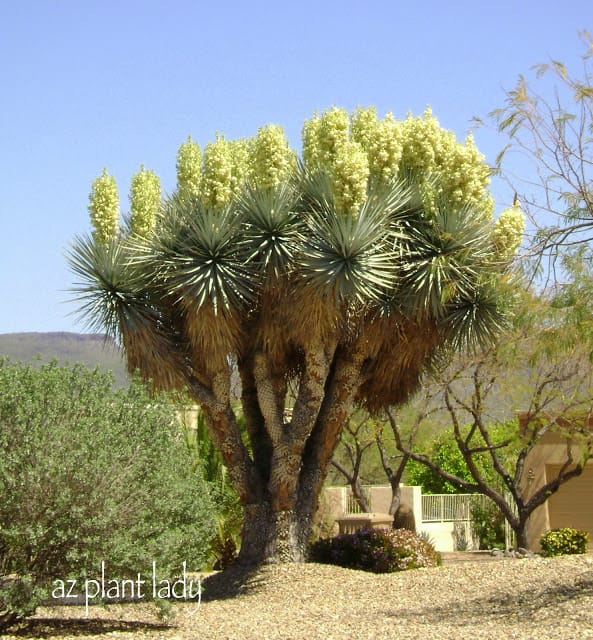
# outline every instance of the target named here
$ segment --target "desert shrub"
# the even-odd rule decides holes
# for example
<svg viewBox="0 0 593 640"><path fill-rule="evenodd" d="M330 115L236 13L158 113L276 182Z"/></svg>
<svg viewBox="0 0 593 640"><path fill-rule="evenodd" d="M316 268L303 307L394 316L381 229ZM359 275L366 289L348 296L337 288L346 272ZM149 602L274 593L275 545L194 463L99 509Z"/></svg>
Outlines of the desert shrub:
<svg viewBox="0 0 593 640"><path fill-rule="evenodd" d="M473 534L477 538L479 545L479 549L504 549L505 545L505 519L499 507L493 501L480 498L472 499L470 507Z"/></svg>
<svg viewBox="0 0 593 640"><path fill-rule="evenodd" d="M588 531L568 527L553 529L541 536L540 543L543 555L548 556L554 556L568 554L581 554L587 552L590 537Z"/></svg>
<svg viewBox="0 0 593 640"><path fill-rule="evenodd" d="M370 529L366 528L351 534L341 534L332 538L316 541L311 548L311 560L318 562L379 573L387 573L425 567L433 567L439 565L439 555L431 544L414 533L406 529Z"/></svg>
<svg viewBox="0 0 593 640"><path fill-rule="evenodd" d="M207 486L193 467L172 406L164 397L151 397L140 383L134 380L127 389L113 390L111 375L77 366L65 367L52 363L36 368L0 360L0 623L5 625L34 611L37 604L50 593L53 581L97 576L103 560L110 577L122 578L150 572L155 561L159 577L169 577L180 571L183 560L190 571L202 567L215 526Z"/></svg>

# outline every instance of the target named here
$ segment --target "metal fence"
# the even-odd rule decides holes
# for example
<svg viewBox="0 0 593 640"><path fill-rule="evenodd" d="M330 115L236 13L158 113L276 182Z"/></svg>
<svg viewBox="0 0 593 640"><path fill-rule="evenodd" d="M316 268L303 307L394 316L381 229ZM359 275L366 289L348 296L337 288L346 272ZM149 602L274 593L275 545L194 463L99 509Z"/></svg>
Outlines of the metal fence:
<svg viewBox="0 0 593 640"><path fill-rule="evenodd" d="M471 505L477 500L482 500L485 498L480 494L422 494L422 522L446 522L471 521Z"/></svg>
<svg viewBox="0 0 593 640"><path fill-rule="evenodd" d="M346 499L346 503L344 507L344 512L348 514L355 514L363 512L358 502L350 490L348 490L345 497ZM362 492L371 511L372 511L371 496L371 487L363 487Z"/></svg>

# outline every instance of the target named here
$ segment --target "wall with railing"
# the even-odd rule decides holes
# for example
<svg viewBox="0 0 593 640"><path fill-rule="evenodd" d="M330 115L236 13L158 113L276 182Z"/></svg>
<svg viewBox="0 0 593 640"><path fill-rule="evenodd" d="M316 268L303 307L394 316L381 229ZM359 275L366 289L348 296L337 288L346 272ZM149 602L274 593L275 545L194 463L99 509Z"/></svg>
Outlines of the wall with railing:
<svg viewBox="0 0 593 640"><path fill-rule="evenodd" d="M401 486L401 504L407 505L414 513L417 532L426 534L432 541L438 551L475 550L479 548L472 530L471 505L475 500L486 501L485 497L479 494L422 494L420 487ZM330 487L325 490L325 502L329 507L331 515L336 523L339 519L350 515L359 514L363 511L353 495L349 487ZM391 499L391 486L364 486L363 491L372 514L388 514ZM338 529L337 523L332 533L337 533Z"/></svg>
<svg viewBox="0 0 593 640"><path fill-rule="evenodd" d="M479 494L422 494L422 531L429 535L439 551L475 550L479 549L479 543L474 534L472 524L471 506L477 501L483 502L487 499Z"/></svg>

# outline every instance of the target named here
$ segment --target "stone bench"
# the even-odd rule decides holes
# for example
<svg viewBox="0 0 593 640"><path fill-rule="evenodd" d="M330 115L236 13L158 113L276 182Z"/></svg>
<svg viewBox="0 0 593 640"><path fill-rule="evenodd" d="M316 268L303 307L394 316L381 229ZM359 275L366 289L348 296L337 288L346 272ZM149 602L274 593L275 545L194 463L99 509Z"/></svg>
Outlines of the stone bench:
<svg viewBox="0 0 593 640"><path fill-rule="evenodd" d="M340 534L350 534L364 528L387 529L392 528L393 522L393 516L385 513L360 513L345 515L337 519Z"/></svg>

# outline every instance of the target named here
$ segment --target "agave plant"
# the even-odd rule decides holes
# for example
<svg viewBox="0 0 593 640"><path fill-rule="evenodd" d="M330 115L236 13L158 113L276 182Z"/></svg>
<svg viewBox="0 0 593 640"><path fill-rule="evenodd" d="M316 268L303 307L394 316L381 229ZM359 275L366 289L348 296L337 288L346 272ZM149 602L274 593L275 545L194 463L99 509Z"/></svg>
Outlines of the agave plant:
<svg viewBox="0 0 593 640"><path fill-rule="evenodd" d="M183 190L164 200L151 233L140 235L128 230L106 243L91 235L75 240L70 255L81 311L92 326L112 333L122 343L130 369L137 369L157 387L185 387L201 407L245 510L240 561L259 562L266 559L303 560L320 491L343 425L357 406L376 412L405 400L417 389L426 366L445 348L467 348L493 340L505 321L505 280L510 260L501 258L492 239L493 222L475 202L475 180L472 186L473 206L459 205L445 196L428 207L422 190L431 179L424 175L420 187L403 168L398 176L369 175L365 200L353 211L343 209L331 165L290 161L291 170L274 184L247 178L241 190L223 203ZM231 377L236 370L241 378L240 398L233 398ZM245 442L237 422L237 411L245 418L249 442Z"/></svg>

